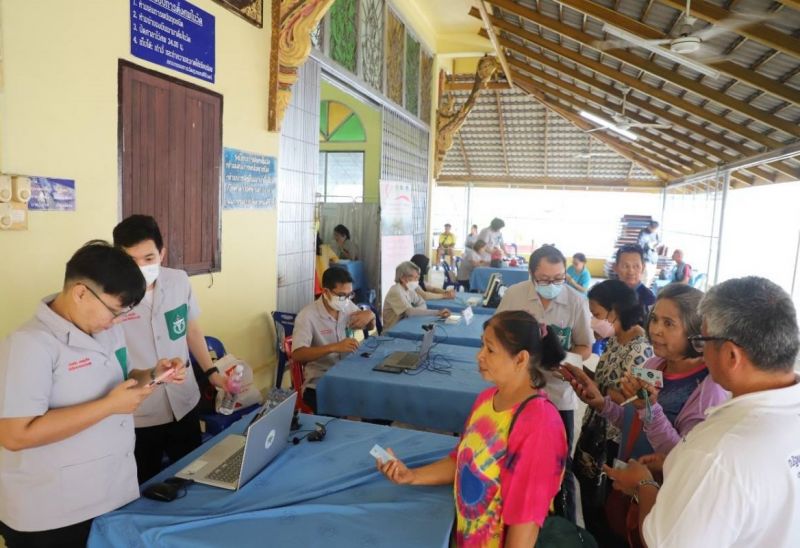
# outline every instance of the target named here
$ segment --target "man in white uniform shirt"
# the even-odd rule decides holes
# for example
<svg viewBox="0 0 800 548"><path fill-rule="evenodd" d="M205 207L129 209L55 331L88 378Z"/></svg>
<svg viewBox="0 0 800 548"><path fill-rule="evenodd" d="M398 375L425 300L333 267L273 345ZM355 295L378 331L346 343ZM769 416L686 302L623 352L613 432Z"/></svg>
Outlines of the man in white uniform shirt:
<svg viewBox="0 0 800 548"><path fill-rule="evenodd" d="M447 318L450 314L448 309L436 310L428 309L425 300L418 292L421 269L414 262L406 261L396 266L395 283L388 291L383 303L383 324L384 330L388 330L400 320L410 316L436 316L442 318Z"/></svg>
<svg viewBox="0 0 800 548"><path fill-rule="evenodd" d="M565 351L573 352L585 359L589 357L594 339L590 323L590 314L587 300L565 284L566 278L566 260L563 254L553 246L545 245L533 252L529 260L530 280L518 283L508 288L496 311L521 310L529 312L539 321L557 334ZM570 449L574 433L574 411L577 405L577 398L570 384L557 374L546 371L547 383L545 388L551 401L556 405L564 422ZM567 488L567 512L569 517L574 517L574 487L569 464L565 480Z"/></svg>
<svg viewBox="0 0 800 548"><path fill-rule="evenodd" d="M147 383L170 369L176 368L169 382L182 382L186 374L180 360L139 363L130 361L123 331L118 325L121 319L144 295L145 283L138 267L126 254L104 242L93 241L80 248L67 263L62 293L42 299L33 318L0 343L0 532L8 548L85 546L93 518L138 498L132 413L154 391ZM152 370L136 369L132 366L152 366Z"/></svg>
<svg viewBox="0 0 800 548"><path fill-rule="evenodd" d="M651 548L709 548L745 547L794 548L800 546L800 380L794 368L799 346L796 312L790 296L774 283L757 276L729 280L710 289L699 306L703 321L702 335L689 338L696 349L701 350L713 381L732 393L732 399L707 411L707 419L698 425L669 454L663 464L664 484L660 490L647 467L632 460L626 470L606 470L616 487L638 496L640 528L644 543Z"/></svg>
<svg viewBox="0 0 800 548"><path fill-rule="evenodd" d="M486 252L491 255L499 254L502 257L508 256L505 249L502 232L501 232L505 225L504 221L499 218L495 218L491 221L489 226L481 230L477 238L486 242Z"/></svg>
<svg viewBox="0 0 800 548"><path fill-rule="evenodd" d="M345 268L331 267L323 273L322 280L323 292L318 299L303 308L296 317L292 338L292 359L303 364L304 380L302 399L316 412L316 385L319 379L345 355L357 349L359 343L353 336L354 330L374 328L375 316L371 310L362 310L351 301L353 279Z"/></svg>
<svg viewBox="0 0 800 548"><path fill-rule="evenodd" d="M213 385L224 390L226 380L213 365L203 333L198 321L199 310L186 272L161 266L166 250L160 230L154 218L146 215L131 215L116 226L113 231L114 243L132 257L139 267L147 283L147 290L144 298L122 321L130 353L136 363L149 363L165 357L179 357L188 365L190 351ZM191 373L182 385L162 385L135 413L136 437L136 457L139 482L142 483L161 471L164 453L173 463L201 444L201 433L197 406L200 394L195 376Z"/></svg>

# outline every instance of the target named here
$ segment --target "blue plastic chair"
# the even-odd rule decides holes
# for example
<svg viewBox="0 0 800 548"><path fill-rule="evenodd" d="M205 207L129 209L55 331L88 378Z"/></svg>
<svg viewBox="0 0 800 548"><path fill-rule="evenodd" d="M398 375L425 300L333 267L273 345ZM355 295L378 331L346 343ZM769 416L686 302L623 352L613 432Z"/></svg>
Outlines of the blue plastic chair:
<svg viewBox="0 0 800 548"><path fill-rule="evenodd" d="M448 289L451 285L457 292L459 289L461 284L458 281L455 273L449 266L446 261L442 261L442 263L444 274L444 278L443 289Z"/></svg>
<svg viewBox="0 0 800 548"><path fill-rule="evenodd" d="M691 277L689 281L689 285L694 288L705 290L705 286L707 285L707 273L699 273Z"/></svg>
<svg viewBox="0 0 800 548"><path fill-rule="evenodd" d="M280 388L281 383L289 357L284 350L284 338L292 335L295 321L297 315L291 313L276 311L271 314L275 325L276 335L276 351L278 359L276 382L276 387Z"/></svg>

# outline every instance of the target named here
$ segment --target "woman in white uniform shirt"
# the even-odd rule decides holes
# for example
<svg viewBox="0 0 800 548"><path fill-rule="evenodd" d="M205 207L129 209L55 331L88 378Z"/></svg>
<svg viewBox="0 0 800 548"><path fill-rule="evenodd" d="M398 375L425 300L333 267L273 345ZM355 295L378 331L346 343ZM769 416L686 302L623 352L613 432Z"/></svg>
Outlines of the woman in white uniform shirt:
<svg viewBox="0 0 800 548"><path fill-rule="evenodd" d="M40 303L34 318L0 343L0 487L0 531L8 547L84 546L94 517L126 504L139 496L134 455L133 411L154 391L148 382L175 367L170 382L183 382L186 374L179 361L162 360L151 369L130 369L124 336L118 324L122 316L143 298L146 282L136 264L125 253L97 240L80 248L67 263L64 287L58 295L47 297Z"/></svg>
<svg viewBox="0 0 800 548"><path fill-rule="evenodd" d="M406 261L397 266L396 270L395 283L387 293L383 307L383 326L385 331L405 317L417 315L428 315L445 318L451 314L448 309L436 310L428 310L425 301L416 291L419 286L420 268L412 262Z"/></svg>

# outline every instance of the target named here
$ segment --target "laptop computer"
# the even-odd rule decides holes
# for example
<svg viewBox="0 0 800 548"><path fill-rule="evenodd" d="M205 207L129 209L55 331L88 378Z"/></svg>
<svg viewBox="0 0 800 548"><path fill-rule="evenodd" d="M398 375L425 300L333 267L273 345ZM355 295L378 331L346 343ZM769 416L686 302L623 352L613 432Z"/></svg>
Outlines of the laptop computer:
<svg viewBox="0 0 800 548"><path fill-rule="evenodd" d="M374 370L390 372L395 373L410 369L416 369L427 360L434 341L434 331L432 326L424 326L424 334L418 352L408 352L402 351L394 352L386 357Z"/></svg>
<svg viewBox="0 0 800 548"><path fill-rule="evenodd" d="M195 482L231 490L238 490L271 462L287 445L297 394L293 392L289 397L257 419L247 429L245 435L232 433L176 474L177 477L194 480Z"/></svg>

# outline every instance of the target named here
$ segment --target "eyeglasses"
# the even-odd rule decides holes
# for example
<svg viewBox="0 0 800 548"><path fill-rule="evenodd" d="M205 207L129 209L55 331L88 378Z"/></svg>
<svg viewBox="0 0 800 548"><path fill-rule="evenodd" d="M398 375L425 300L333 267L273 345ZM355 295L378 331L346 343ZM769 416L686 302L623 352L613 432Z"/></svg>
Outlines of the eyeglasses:
<svg viewBox="0 0 800 548"><path fill-rule="evenodd" d="M340 302L344 302L353 298L355 294L353 292L345 294L338 294L332 291L330 292L332 296L332 297L339 301Z"/></svg>
<svg viewBox="0 0 800 548"><path fill-rule="evenodd" d="M559 278L552 280L540 280L533 278L536 284L541 286L554 285L558 286L562 285L566 282L566 278Z"/></svg>
<svg viewBox="0 0 800 548"><path fill-rule="evenodd" d="M116 310L108 305L89 285L85 284L80 284L88 289L91 294L112 314L113 318L117 318L128 313L133 310L134 306L130 306L122 310Z"/></svg>
<svg viewBox="0 0 800 548"><path fill-rule="evenodd" d="M734 340L727 337L694 335L687 337L692 347L696 352L701 353L703 352L706 342L711 341L728 341L738 346L741 346Z"/></svg>

